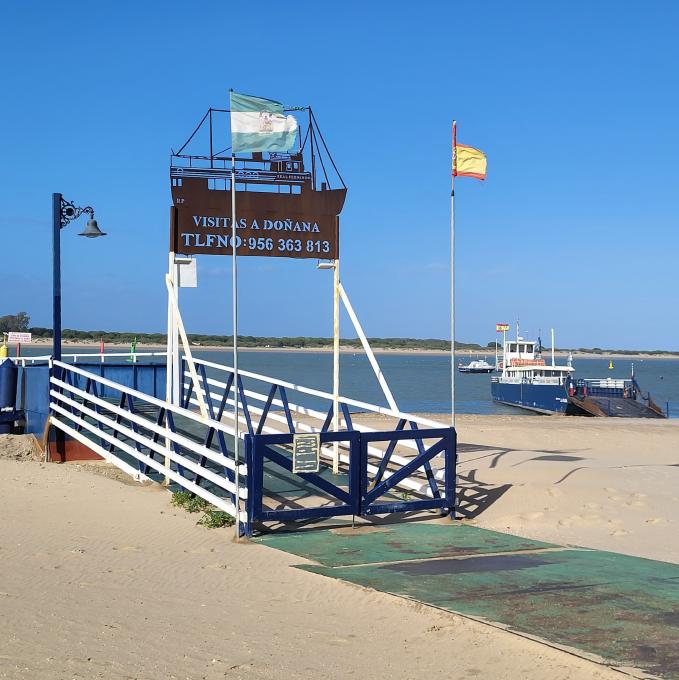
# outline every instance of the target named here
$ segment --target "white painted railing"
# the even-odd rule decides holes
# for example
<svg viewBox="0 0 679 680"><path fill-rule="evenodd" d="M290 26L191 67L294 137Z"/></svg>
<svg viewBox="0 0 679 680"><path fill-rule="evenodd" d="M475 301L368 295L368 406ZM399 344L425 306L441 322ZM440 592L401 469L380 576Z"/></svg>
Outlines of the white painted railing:
<svg viewBox="0 0 679 680"><path fill-rule="evenodd" d="M104 364L108 359L116 359L120 358L131 359L133 363L137 362L138 358L151 357L167 357L167 352L106 352L102 353L98 352L80 352L78 353L72 353L62 354L62 361L68 361L75 363L84 358L86 359L95 358ZM47 362L52 358L51 355L42 355L38 356L31 356L9 357L12 361L21 366L32 365L38 362Z"/></svg>
<svg viewBox="0 0 679 680"><path fill-rule="evenodd" d="M167 418L149 418L138 411L143 404L193 422L200 431L201 438L210 428L233 438L233 428L226 423L204 418L197 413L171 404L64 362L54 361L52 366L63 371L63 377L70 373L99 388L98 393L104 388L133 397L136 413L124 408L57 377L50 378L50 404L52 425L86 446L139 481L149 479L147 475L120 457L121 452L165 477L243 522L247 519L244 509L237 510L231 498L236 495L236 484L225 475L199 463L202 458L235 472L237 466L232 458L196 442L173 428ZM180 466L207 480L227 494L226 498L203 487L179 473ZM247 489L244 483L238 485L238 497L242 500L247 499ZM238 468L238 479L247 475L247 466L240 464ZM193 458L177 451L175 445L192 452ZM134 429L139 426L152 433L150 437Z"/></svg>
<svg viewBox="0 0 679 680"><path fill-rule="evenodd" d="M583 379L583 382L589 387L622 389L627 386L631 386L632 381L630 380L606 378L604 379Z"/></svg>
<svg viewBox="0 0 679 680"><path fill-rule="evenodd" d="M447 427L446 424L411 414L340 396L339 402L364 412L387 416L429 428ZM328 413L294 403L288 396L288 403L295 432L320 433ZM277 385L285 388L286 392L294 392L325 400L330 407L334 398L332 394L248 371L239 371L240 378L248 378L270 385ZM283 411L285 405L281 398L274 398L270 404L278 410L269 410L261 430L264 434L279 434L289 432L287 419ZM247 410L256 430L270 395L244 387L243 393L247 402ZM400 440L389 460L396 466L406 465L419 450L416 443L410 440ZM203 396L209 395L214 404L221 403L227 383L207 376L207 393L202 376L198 376ZM398 486L404 489L431 496L431 490L426 480L419 476L412 476L401 481ZM377 473L379 464L384 457L386 451L374 444L367 447L368 454L377 464L368 463L368 472ZM222 416L224 422L233 422L234 416L233 410L236 386L232 385L225 402L227 406ZM231 367L200 359L193 359L196 364L227 373L234 372ZM239 429L241 438L247 433L245 411L245 406L239 398ZM354 421L352 417L352 429L364 432L375 432L380 430ZM329 460L334 456L333 448L329 445L321 449L321 455ZM344 463L350 462L346 446L341 446L340 461ZM184 391L191 389L191 376L185 371ZM444 479L444 469L433 469L434 477L438 480ZM346 430L348 425L341 414L339 426ZM199 401L193 396L188 403L197 406ZM391 473L386 471L383 478L388 478ZM442 459L442 453L435 458Z"/></svg>

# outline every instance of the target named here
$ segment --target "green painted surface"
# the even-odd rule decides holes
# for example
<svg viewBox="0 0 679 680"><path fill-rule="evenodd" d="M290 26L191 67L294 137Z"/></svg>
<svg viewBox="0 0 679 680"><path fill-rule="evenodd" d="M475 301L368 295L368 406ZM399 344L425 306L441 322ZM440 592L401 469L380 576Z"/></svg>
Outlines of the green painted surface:
<svg viewBox="0 0 679 680"><path fill-rule="evenodd" d="M514 630L538 636L551 642L579 649L605 658L619 665L637 667L666 678L679 678L679 565L670 564L599 551L562 550L563 551L479 557L381 565L331 568L304 565L302 569L404 596L451 611L470 615L506 625Z"/></svg>
<svg viewBox="0 0 679 680"><path fill-rule="evenodd" d="M274 534L256 539L267 545L319 562L323 565L299 565L300 569L407 597L426 604L501 624L511 629L601 657L614 665L634 667L663 678L679 678L679 565L592 550L569 549L463 525L409 523L380 527L367 533L346 529Z"/></svg>
<svg viewBox="0 0 679 680"><path fill-rule="evenodd" d="M555 547L549 544L459 524L403 523L373 528L369 533L363 533L367 528L332 530L304 531L292 533L272 533L254 539L267 545L320 563L329 567L407 560L417 560L488 553L521 551Z"/></svg>

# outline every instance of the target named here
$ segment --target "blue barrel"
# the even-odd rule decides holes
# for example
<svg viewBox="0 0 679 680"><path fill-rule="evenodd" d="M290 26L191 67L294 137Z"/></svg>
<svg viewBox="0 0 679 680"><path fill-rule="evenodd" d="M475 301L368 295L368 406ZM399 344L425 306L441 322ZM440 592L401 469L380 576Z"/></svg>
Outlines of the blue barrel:
<svg viewBox="0 0 679 680"><path fill-rule="evenodd" d="M0 363L0 434L6 434L11 432L13 422L15 418L16 397L17 389L18 368L10 359L6 359Z"/></svg>

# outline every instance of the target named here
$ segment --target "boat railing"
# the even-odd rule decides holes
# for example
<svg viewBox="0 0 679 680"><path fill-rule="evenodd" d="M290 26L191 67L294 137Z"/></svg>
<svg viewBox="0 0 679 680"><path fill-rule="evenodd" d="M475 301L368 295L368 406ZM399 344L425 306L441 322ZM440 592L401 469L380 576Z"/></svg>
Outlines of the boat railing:
<svg viewBox="0 0 679 680"><path fill-rule="evenodd" d="M548 377L540 376L532 378L521 376L506 376L501 379L498 377L491 377L491 382L496 383L500 382L507 384L524 384L547 385L563 385L565 380L561 377Z"/></svg>
<svg viewBox="0 0 679 680"><path fill-rule="evenodd" d="M607 378L603 379L586 379L582 378L577 380L577 386L582 387L586 386L589 388L604 388L617 389L632 388L632 380Z"/></svg>

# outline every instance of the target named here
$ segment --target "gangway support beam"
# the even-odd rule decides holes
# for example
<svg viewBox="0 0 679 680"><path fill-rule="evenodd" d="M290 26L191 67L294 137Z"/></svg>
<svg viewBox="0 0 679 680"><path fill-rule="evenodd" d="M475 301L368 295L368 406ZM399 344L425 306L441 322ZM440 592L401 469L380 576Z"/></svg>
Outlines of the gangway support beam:
<svg viewBox="0 0 679 680"><path fill-rule="evenodd" d="M172 307L175 325L179 332L182 341L185 357L193 384L201 414L205 420L209 420L209 416L203 393L200 384L188 339L182 319L177 300L176 293L171 277L166 274L166 284L168 292L168 296Z"/></svg>
<svg viewBox="0 0 679 680"><path fill-rule="evenodd" d="M338 287L341 299L349 316L360 339L364 350L380 385L390 408L394 411L399 411L398 407L385 378L382 372L354 310L350 302L347 294L341 282L338 285Z"/></svg>

